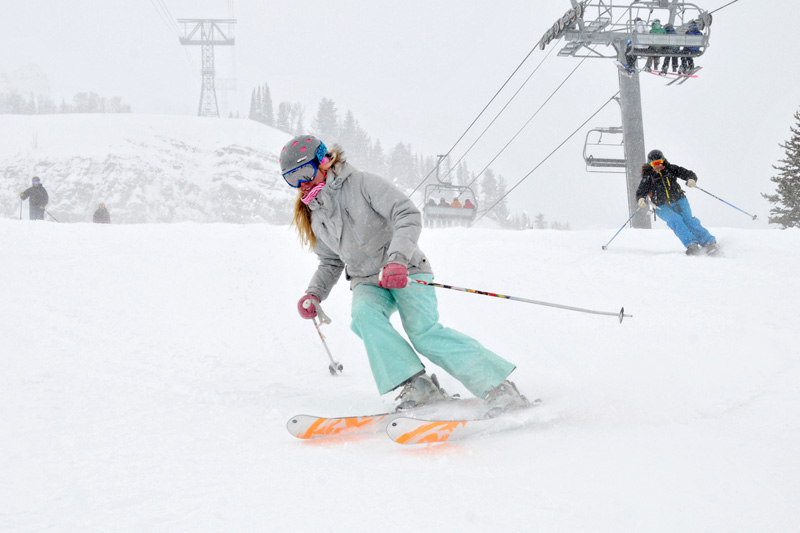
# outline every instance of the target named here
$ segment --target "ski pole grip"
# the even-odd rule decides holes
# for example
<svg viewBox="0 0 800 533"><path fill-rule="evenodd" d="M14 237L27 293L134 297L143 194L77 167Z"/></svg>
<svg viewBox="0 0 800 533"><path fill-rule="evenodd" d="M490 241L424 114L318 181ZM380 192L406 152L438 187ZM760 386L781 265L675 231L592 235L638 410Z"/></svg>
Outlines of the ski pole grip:
<svg viewBox="0 0 800 533"><path fill-rule="evenodd" d="M320 324L330 324L331 320L329 316L324 312L319 304L312 299L308 299L303 302L303 307L307 309L311 306L314 306L316 310L320 320Z"/></svg>

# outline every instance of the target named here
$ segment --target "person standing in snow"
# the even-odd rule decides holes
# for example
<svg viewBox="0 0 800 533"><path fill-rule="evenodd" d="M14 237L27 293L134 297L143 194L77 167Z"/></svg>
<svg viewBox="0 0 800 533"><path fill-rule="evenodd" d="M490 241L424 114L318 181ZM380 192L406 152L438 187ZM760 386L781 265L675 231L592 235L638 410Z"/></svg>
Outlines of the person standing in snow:
<svg viewBox="0 0 800 533"><path fill-rule="evenodd" d="M47 192L41 183L39 177L32 177L32 186L20 193L20 198L23 200L30 198L29 205L29 216L30 220L44 220L45 208L49 201L49 197Z"/></svg>
<svg viewBox="0 0 800 533"><path fill-rule="evenodd" d="M106 207L105 207L104 203L100 203L98 209L94 212L93 217L93 223L101 223L110 224L110 214Z"/></svg>
<svg viewBox="0 0 800 533"><path fill-rule="evenodd" d="M409 282L409 278L430 282L434 279L431 266L418 245L422 222L420 213L408 197L382 177L358 170L348 163L341 147L333 146L329 151L319 139L309 135L293 137L283 148L280 155L281 172L288 185L299 190L294 206L293 222L303 243L317 254L318 266L305 293L298 302L297 309L303 319L313 319L317 314L316 305L325 300L344 270L352 291L351 330L363 340L377 389L381 395L399 389L397 410L409 409L449 398L434 375L427 375L418 352L456 378L473 394L485 400L489 417L530 404L507 378L516 366L495 354L470 337L440 324L434 287ZM395 310L399 312L410 345L389 321Z"/></svg>
<svg viewBox="0 0 800 533"><path fill-rule="evenodd" d="M718 252L716 239L692 214L690 205L676 179L684 179L689 187L696 187L697 175L692 171L668 162L660 150L652 150L647 157L649 161L642 166L642 178L636 193L639 208L646 207L648 197L655 206L655 214L667 223L668 227L672 230L685 246L687 255L697 255L703 247L709 255Z"/></svg>

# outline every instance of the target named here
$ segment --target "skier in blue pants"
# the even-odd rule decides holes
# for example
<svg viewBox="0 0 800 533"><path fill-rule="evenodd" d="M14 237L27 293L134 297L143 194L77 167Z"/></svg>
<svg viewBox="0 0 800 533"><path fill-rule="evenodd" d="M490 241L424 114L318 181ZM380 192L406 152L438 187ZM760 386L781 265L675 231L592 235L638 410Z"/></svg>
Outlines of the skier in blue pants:
<svg viewBox="0 0 800 533"><path fill-rule="evenodd" d="M489 417L530 404L507 377L516 367L468 336L440 325L434 288L414 283L407 287L409 278L430 281L434 278L429 262L417 244L422 224L421 215L409 198L393 185L379 176L357 170L347 162L343 150L336 145L329 150L318 138L302 134L288 142L280 153L281 171L285 181L299 191L294 206L293 222L303 243L308 245L317 255L318 265L305 294L296 304L301 317L311 319L317 315L316 305L325 299L344 271L353 292L351 329L363 340L376 384L381 395L400 388L398 410L409 409L449 398L434 375L428 375L418 353L439 366L462 383L470 392L485 400ZM411 345L391 326L390 317L397 310Z"/></svg>
<svg viewBox="0 0 800 533"><path fill-rule="evenodd" d="M662 219L681 241L686 248L687 255L696 255L703 249L709 254L715 254L718 250L715 237L701 224L700 220L693 216L687 199L677 180L682 179L686 181L688 187L692 188L696 185L697 175L692 171L668 162L660 150L652 150L648 155L648 162L642 168L642 178L636 194L639 207L644 208L647 204L647 197L655 206L655 214Z"/></svg>

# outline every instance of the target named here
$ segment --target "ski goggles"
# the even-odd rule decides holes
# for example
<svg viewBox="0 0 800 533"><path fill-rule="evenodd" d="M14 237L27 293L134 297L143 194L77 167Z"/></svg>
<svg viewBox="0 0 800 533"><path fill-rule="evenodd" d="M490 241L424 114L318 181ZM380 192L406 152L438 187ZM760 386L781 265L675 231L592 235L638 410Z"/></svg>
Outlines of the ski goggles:
<svg viewBox="0 0 800 533"><path fill-rule="evenodd" d="M282 175L288 185L294 188L299 188L302 183L307 183L313 180L317 173L318 167L316 160L312 160Z"/></svg>
<svg viewBox="0 0 800 533"><path fill-rule="evenodd" d="M662 166L664 165L664 158L660 159L650 162L651 167Z"/></svg>

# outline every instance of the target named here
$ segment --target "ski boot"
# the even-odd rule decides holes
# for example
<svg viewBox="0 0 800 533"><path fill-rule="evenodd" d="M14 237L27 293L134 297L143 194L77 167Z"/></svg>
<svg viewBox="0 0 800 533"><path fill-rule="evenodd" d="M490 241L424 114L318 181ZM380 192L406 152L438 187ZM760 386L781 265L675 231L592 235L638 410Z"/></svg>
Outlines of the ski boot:
<svg viewBox="0 0 800 533"><path fill-rule="evenodd" d="M440 386L434 373L429 377L424 371L406 382L403 388L395 400L401 400L396 409L398 412L445 400L450 398L445 391Z"/></svg>
<svg viewBox="0 0 800 533"><path fill-rule="evenodd" d="M691 243L686 250L686 255L697 255L700 253L701 249L700 245L696 243Z"/></svg>
<svg viewBox="0 0 800 533"><path fill-rule="evenodd" d="M715 243L717 242L712 242L708 244L707 244L704 249L707 255L716 255L719 251L719 246Z"/></svg>
<svg viewBox="0 0 800 533"><path fill-rule="evenodd" d="M505 380L499 385L488 392L484 400L488 409L486 413L486 417L496 417L505 412L528 407L530 403L525 396L521 395L515 384L509 380Z"/></svg>

